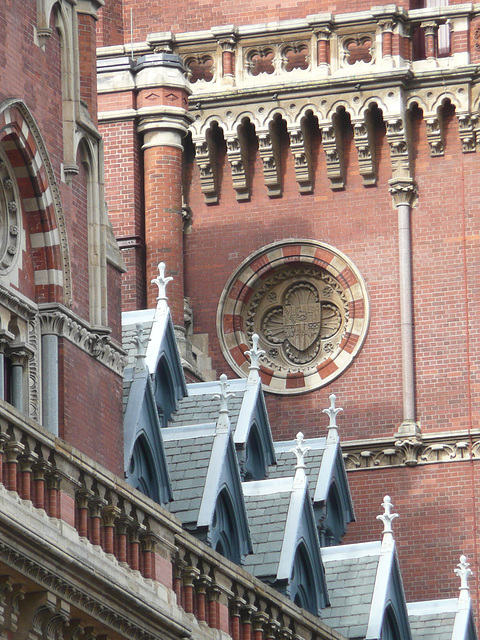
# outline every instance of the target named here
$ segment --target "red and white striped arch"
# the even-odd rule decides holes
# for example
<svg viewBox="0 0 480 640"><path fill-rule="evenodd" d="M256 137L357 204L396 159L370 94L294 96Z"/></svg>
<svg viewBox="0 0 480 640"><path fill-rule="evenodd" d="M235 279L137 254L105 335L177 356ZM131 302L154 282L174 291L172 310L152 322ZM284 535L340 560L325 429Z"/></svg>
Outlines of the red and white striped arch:
<svg viewBox="0 0 480 640"><path fill-rule="evenodd" d="M65 225L57 186L45 144L35 121L24 102L19 100L10 100L0 103L0 143L15 178L32 250L32 259L34 271L35 298L37 303L54 301L68 304L71 292L70 283L70 264Z"/></svg>

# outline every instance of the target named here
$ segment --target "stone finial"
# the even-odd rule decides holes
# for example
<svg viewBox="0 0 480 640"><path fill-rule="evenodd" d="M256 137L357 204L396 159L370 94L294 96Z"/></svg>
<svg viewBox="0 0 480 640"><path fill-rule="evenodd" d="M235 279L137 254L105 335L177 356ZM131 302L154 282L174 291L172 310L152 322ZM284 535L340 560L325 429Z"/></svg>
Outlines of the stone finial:
<svg viewBox="0 0 480 640"><path fill-rule="evenodd" d="M454 569L455 574L460 578L461 583L459 588L460 592L459 600L459 604L468 604L470 600L468 581L473 574L472 570L470 568L470 563L467 562L465 555L461 555L459 559L461 561L457 564L457 568Z"/></svg>
<svg viewBox="0 0 480 640"><path fill-rule="evenodd" d="M252 348L249 350L244 352L245 356L249 357L250 361L248 380L248 382L253 383L257 383L259 379L260 359L265 353L264 349L258 349L259 342L259 338L258 334L254 333L252 337Z"/></svg>
<svg viewBox="0 0 480 640"><path fill-rule="evenodd" d="M290 450L290 452L294 453L297 459L297 463L295 468L294 485L304 484L306 479L306 475L305 473L306 467L304 459L305 454L310 450L310 447L304 445L304 436L302 432L298 432L296 437L296 441L297 445Z"/></svg>
<svg viewBox="0 0 480 640"><path fill-rule="evenodd" d="M133 339L133 341L136 346L137 351L135 355L136 361L135 370L144 370L146 367L145 361L146 355L146 346L145 342L143 338L144 329L142 323L136 323L136 333Z"/></svg>
<svg viewBox="0 0 480 640"><path fill-rule="evenodd" d="M343 410L343 408L335 408L336 395L332 393L329 397L330 401L330 408L323 409L323 413L325 413L329 416L330 420L328 429L328 433L327 442L338 442L338 433L336 421L337 414Z"/></svg>
<svg viewBox="0 0 480 640"><path fill-rule="evenodd" d="M392 523L394 519L398 517L399 514L391 512L393 505L390 496L386 495L382 504L384 509L384 513L375 517L383 522L384 526L382 541L382 549L388 548L393 545L393 536Z"/></svg>
<svg viewBox="0 0 480 640"><path fill-rule="evenodd" d="M226 374L222 374L220 377L220 394L215 394L213 398L220 401L219 417L217 421L217 433L227 431L230 427L229 413L228 406L228 400L235 394L232 392L228 392L228 383Z"/></svg>
<svg viewBox="0 0 480 640"><path fill-rule="evenodd" d="M165 272L166 266L164 262L160 262L158 265L159 275L155 278L151 280L151 284L156 284L158 288L157 305L157 311L165 312L168 308L168 299L166 293L166 287L169 282L174 279L171 277L165 277Z"/></svg>

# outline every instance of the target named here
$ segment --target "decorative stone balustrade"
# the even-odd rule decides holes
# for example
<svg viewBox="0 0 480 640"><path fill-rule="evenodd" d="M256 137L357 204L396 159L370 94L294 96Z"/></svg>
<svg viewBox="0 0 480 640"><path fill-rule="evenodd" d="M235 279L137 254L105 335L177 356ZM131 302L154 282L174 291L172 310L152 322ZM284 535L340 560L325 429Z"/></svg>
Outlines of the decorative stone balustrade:
<svg viewBox="0 0 480 640"><path fill-rule="evenodd" d="M56 576L48 572L48 561L43 568L25 558L20 544L0 538L0 630L16 631L20 618L41 633L42 625L58 624L58 637L72 638L88 627L91 638L125 637L140 640L159 638L215 638L214 630L220 630L238 640L271 640L285 638L300 640L326 639L343 640L340 635L278 593L185 532L175 517L85 456L23 416L9 405L0 401L0 492L3 496L0 530L9 514L10 501L25 530L37 531L41 524L41 545L46 553L59 553L62 546L67 545L70 555L79 549L78 567L66 566L76 578L71 585L62 578L62 568ZM110 589L123 588L122 607L130 600L132 609L127 617L115 607L103 585L102 597L95 599L102 572L111 580ZM85 592L85 570L90 577L87 596ZM168 612L160 611L164 600Z"/></svg>

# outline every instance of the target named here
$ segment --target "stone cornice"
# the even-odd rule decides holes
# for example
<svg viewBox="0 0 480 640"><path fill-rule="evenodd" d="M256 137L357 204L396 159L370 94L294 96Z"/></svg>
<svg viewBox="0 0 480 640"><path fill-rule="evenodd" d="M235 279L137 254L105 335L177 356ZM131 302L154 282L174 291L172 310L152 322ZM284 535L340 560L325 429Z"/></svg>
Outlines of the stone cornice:
<svg viewBox="0 0 480 640"><path fill-rule="evenodd" d="M361 440L342 443L343 458L348 471L390 467L413 466L437 463L457 462L473 459L478 459L480 448L480 429L475 429L468 432L467 430L451 432L424 434L420 437L405 438L401 440L395 437L372 440Z"/></svg>
<svg viewBox="0 0 480 640"><path fill-rule="evenodd" d="M13 312L23 319L27 321L34 317L37 312L37 308L35 304L20 296L18 292L12 293L6 288L0 286L0 304L3 304Z"/></svg>
<svg viewBox="0 0 480 640"><path fill-rule="evenodd" d="M75 530L60 521L52 521L42 512L16 498L2 487L0 491L3 506L0 518L0 562L32 580L37 584L130 640L157 640L161 637L167 640L185 639L192 635L192 622L173 606L165 589L119 566L117 562L98 548L82 541Z"/></svg>
<svg viewBox="0 0 480 640"><path fill-rule="evenodd" d="M39 305L39 316L42 335L51 334L63 337L119 375L123 375L126 358L126 353L123 348L114 342L109 335L110 331L109 327L93 327L62 305L46 303Z"/></svg>

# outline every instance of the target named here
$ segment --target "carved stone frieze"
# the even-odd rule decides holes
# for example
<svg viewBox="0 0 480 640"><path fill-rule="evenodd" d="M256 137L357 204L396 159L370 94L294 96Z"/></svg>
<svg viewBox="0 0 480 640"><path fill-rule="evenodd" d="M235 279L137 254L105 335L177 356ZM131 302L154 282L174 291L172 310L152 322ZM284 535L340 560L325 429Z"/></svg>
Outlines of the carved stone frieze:
<svg viewBox="0 0 480 640"><path fill-rule="evenodd" d="M40 305L39 318L41 334L54 334L67 339L85 352L93 357L117 374L122 375L126 360L126 354L122 347L116 344L107 333L98 331L62 306L46 304Z"/></svg>
<svg viewBox="0 0 480 640"><path fill-rule="evenodd" d="M19 632L22 637L62 639L67 631L78 625L70 616L70 603L92 616L92 623L99 622L131 640L158 640L157 636L151 634L135 624L129 616L120 614L81 589L46 569L36 560L29 558L2 541L0 545L0 561L9 567L10 571L15 570L27 577L38 585L37 590L27 593L27 589L20 581L16 584L8 575L0 579L0 630Z"/></svg>
<svg viewBox="0 0 480 640"><path fill-rule="evenodd" d="M480 457L480 431L476 430L470 443L468 432L462 432L443 434L431 434L404 439L383 439L379 441L346 442L342 444L342 449L346 467L349 471L384 467L413 466L425 464L452 462Z"/></svg>

